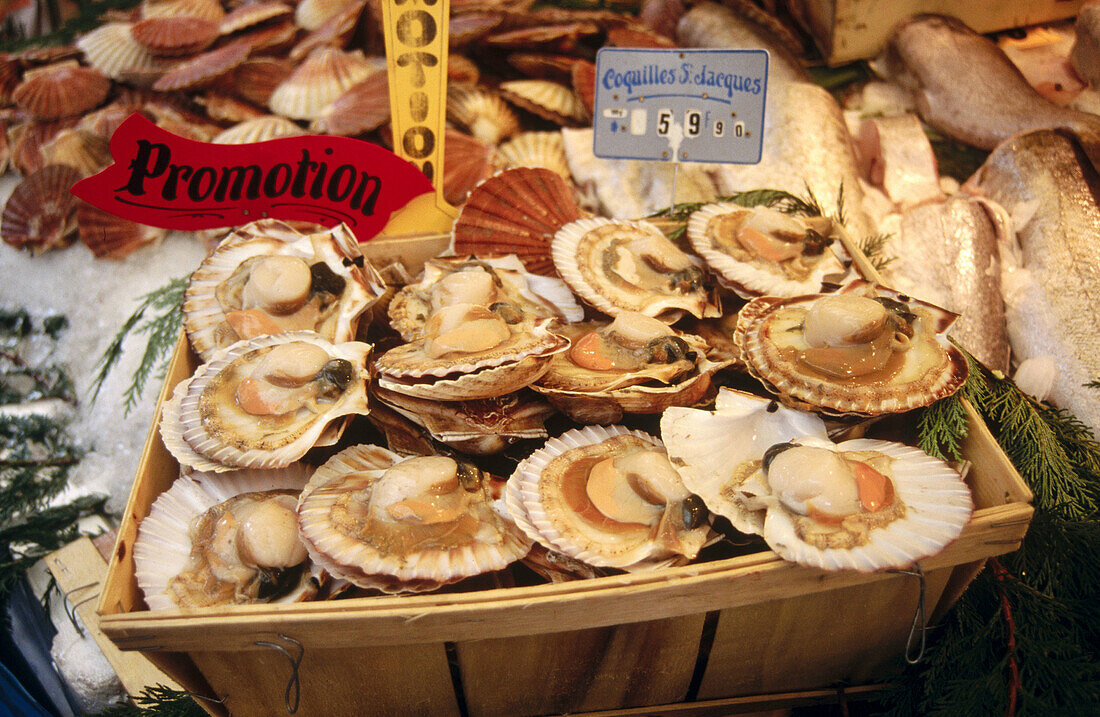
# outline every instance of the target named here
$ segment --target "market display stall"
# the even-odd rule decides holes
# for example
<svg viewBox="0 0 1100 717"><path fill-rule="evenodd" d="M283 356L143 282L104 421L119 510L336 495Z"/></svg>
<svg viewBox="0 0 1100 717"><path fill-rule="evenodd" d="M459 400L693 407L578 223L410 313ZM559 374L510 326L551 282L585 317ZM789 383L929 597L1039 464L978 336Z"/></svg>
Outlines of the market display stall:
<svg viewBox="0 0 1100 717"><path fill-rule="evenodd" d="M1091 160L1100 120L1087 111L1091 89L1068 98L1065 83L1027 82L997 46L955 20L917 16L896 27L877 79L846 89L847 112L807 75L798 36L754 6L642 4L631 13L600 9L440 6L185 5L149 1L80 38L71 54L29 53L7 59L20 126L10 136L13 164L24 177L4 209L3 241L39 252L68 243L74 229L95 256L127 256L157 237L145 223L176 209L203 225L212 249L180 295L185 332L175 346L99 600L100 626L121 649L141 651L215 714L390 714L542 714L638 707L703 709L819 699L823 688L881 683L924 656L925 629L949 612L989 560L1020 548L1037 503L1040 535L1065 530L1043 512L1059 501L1070 523L1095 503L1096 408L1091 291L1100 271L1089 237L1099 225ZM675 47L768 50L761 116L666 113L652 89L630 98L653 112L608 110L604 94L664 81L661 66L600 75L594 51L603 44L677 53ZM392 146L432 189L356 163L321 138L284 140L309 133L349 135ZM665 118L673 162L606 157L600 149L602 126L641 137ZM916 112L938 132L992 152L955 181L943 177ZM216 143L259 142L255 165L227 167L172 160L163 129L190 138L193 157L217 156ZM716 164L684 140L727 131L760 142L759 163ZM752 80L703 68L692 81L752 94ZM984 91L969 91L942 62L981 66ZM141 205L146 184L161 198L123 220L94 205ZM1003 374L1023 363L1019 382L1082 420L1026 397ZM1022 687L1012 646L1006 706L1012 711ZM1062 47L1055 30L1014 50ZM386 208L367 231L347 212ZM806 25L829 48L818 18ZM393 186L406 192L388 217Z"/></svg>

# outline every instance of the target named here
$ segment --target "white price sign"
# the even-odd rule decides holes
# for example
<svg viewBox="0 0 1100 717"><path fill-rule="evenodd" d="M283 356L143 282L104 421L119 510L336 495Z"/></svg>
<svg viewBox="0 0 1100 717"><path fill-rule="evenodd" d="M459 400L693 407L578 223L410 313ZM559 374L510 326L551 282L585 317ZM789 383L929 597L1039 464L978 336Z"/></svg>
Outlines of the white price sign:
<svg viewBox="0 0 1100 717"><path fill-rule="evenodd" d="M598 52L594 122L594 154L605 158L757 164L761 158L769 56L765 50L718 50L605 48Z"/></svg>

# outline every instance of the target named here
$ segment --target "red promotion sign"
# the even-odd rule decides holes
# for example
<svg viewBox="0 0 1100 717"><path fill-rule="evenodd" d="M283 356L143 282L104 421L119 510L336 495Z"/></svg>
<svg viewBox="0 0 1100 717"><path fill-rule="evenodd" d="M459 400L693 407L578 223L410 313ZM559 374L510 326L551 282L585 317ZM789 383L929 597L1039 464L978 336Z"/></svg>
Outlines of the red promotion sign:
<svg viewBox="0 0 1100 717"><path fill-rule="evenodd" d="M434 191L429 179L411 163L372 143L344 137L311 135L281 138L259 143L236 145L213 144L183 138L161 129L138 113L129 117L113 135L109 146L114 163L99 173L75 184L71 193L104 210L142 224L180 230L195 230L241 225L264 217L308 221L328 226L344 222L362 243L379 232L393 213L421 194Z"/></svg>

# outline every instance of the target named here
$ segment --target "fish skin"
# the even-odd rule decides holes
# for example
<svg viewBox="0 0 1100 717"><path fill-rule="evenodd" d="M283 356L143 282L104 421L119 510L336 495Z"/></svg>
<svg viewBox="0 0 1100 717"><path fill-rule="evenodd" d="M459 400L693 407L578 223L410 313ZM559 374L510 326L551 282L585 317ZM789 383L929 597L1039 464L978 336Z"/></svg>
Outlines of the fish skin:
<svg viewBox="0 0 1100 717"><path fill-rule="evenodd" d="M1008 370L1009 346L1004 308L1001 295L999 245L1010 238L1011 223L1003 209L985 199L956 196L937 202L928 202L911 208L900 215L896 230L887 247L887 254L895 259L884 269L884 279L893 288L961 315L947 332L987 367L1003 371Z"/></svg>
<svg viewBox="0 0 1100 717"><path fill-rule="evenodd" d="M1086 141L1100 146L1100 117L1057 105L1043 98L1027 81L1022 73L992 41L976 33L954 18L935 15L918 15L899 24L888 43L884 57L887 73L913 94L918 113L927 122L953 138L982 149L992 150L1004 140L1018 133L1042 129L1065 128L1074 131Z"/></svg>
<svg viewBox="0 0 1100 717"><path fill-rule="evenodd" d="M809 74L798 59L769 28L726 7L709 1L699 3L681 17L677 26L677 36L681 47L698 47L744 49L765 49L769 52L768 75L768 91L776 83L810 80Z"/></svg>
<svg viewBox="0 0 1100 717"><path fill-rule="evenodd" d="M1019 135L1000 145L967 183L966 188L983 193L1017 217L1026 214L1029 218L1015 224L1018 247L1002 247L1002 281L1009 335L1014 357L1018 362L1045 355L1053 356L1060 370L1049 398L1056 405L1069 410L1100 436L1100 391L1084 385L1100 378L1100 241L1100 177L1076 136L1062 130L1045 130Z"/></svg>
<svg viewBox="0 0 1100 717"><path fill-rule="evenodd" d="M1095 88L1100 85L1100 4L1094 3L1088 3L1080 9L1074 26L1075 36L1075 41L1070 53L1070 60L1078 75Z"/></svg>

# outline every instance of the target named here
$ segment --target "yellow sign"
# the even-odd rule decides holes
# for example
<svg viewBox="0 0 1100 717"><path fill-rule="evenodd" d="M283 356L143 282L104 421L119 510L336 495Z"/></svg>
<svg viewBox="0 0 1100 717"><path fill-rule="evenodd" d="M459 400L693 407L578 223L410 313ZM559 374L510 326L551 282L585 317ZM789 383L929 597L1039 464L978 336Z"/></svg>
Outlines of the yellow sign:
<svg viewBox="0 0 1100 717"><path fill-rule="evenodd" d="M446 110L446 81L448 42L449 0L385 0L382 4L387 56L391 113L395 152L421 169L436 189L434 202L428 207L418 206L416 221L419 232L448 231L457 212L442 196L443 166L443 146Z"/></svg>

